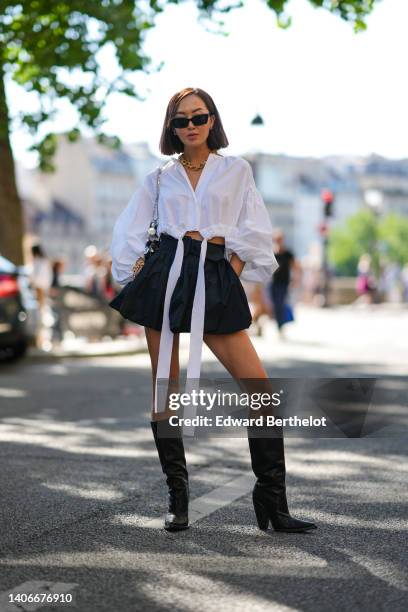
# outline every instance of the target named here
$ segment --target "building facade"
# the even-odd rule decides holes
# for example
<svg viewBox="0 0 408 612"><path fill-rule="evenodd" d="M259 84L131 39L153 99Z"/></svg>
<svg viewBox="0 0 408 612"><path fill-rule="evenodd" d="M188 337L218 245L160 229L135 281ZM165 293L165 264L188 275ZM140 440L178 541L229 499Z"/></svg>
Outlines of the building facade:
<svg viewBox="0 0 408 612"><path fill-rule="evenodd" d="M151 154L146 143L128 146L124 145L121 150L110 149L98 143L93 139L81 139L74 143L70 142L61 134L58 138L58 147L54 162L56 169L54 173L46 174L35 171L28 173L22 170L18 173L20 193L25 204L26 227L30 235L30 240L41 242L48 256L52 258L63 258L65 262L65 272L76 275L81 272L84 261L84 251L87 245L93 244L100 251L107 253L111 241L113 225L134 192L140 185L146 173L158 165L161 161Z"/></svg>

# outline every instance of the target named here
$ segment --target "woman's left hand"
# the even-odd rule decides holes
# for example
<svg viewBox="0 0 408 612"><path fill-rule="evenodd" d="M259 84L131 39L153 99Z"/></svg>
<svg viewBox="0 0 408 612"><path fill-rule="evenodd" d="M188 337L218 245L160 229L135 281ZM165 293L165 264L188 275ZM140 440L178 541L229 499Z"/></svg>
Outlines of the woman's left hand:
<svg viewBox="0 0 408 612"><path fill-rule="evenodd" d="M245 264L235 253L233 253L230 260L230 264L234 271L237 275L239 277Z"/></svg>

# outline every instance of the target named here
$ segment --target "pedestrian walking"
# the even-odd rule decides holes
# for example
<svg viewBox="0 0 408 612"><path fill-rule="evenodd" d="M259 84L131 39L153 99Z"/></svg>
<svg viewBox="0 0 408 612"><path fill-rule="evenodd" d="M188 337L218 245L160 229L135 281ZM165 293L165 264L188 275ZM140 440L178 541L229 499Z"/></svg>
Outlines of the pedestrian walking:
<svg viewBox="0 0 408 612"><path fill-rule="evenodd" d="M83 270L84 280L84 290L90 295L98 299L104 299L105 278L106 272L106 266L102 256L99 252L95 245L89 245L84 249L85 261Z"/></svg>
<svg viewBox="0 0 408 612"><path fill-rule="evenodd" d="M65 263L64 259L54 259L51 264L52 276L51 286L49 292L53 319L52 332L52 343L55 349L62 343L63 337L63 329L61 307L61 293L62 289L61 278L62 273L65 267Z"/></svg>
<svg viewBox="0 0 408 612"><path fill-rule="evenodd" d="M29 274L30 283L35 292L39 310L39 327L36 339L36 344L38 348L43 348L46 341L46 328L47 300L52 282L52 270L50 262L44 251L43 247L39 244L34 244L31 248L32 259Z"/></svg>
<svg viewBox="0 0 408 612"><path fill-rule="evenodd" d="M357 267L357 271L356 290L359 297L356 299L356 303L362 303L369 304L373 303L375 294L377 287L376 279L373 271L371 255L367 253L365 253L360 256Z"/></svg>
<svg viewBox="0 0 408 612"><path fill-rule="evenodd" d="M217 109L211 96L200 88L186 88L172 96L167 107L160 143L161 152L172 157L163 167L148 173L141 188L135 193L115 224L110 248L113 278L125 288L109 304L128 318L144 326L152 366L153 402L151 426L163 472L167 478L170 499L164 525L168 531L188 528L189 483L182 434L175 435L168 418L169 410L162 412L158 396L158 378L177 382L179 375L179 333L190 332L190 349L186 379L199 379L203 340L234 379L269 379L246 331L251 323L251 315L240 277L248 281L266 282L278 265L273 254L272 229L268 213L254 182L251 166L241 157L217 153L229 144ZM283 437L254 437L248 430L252 467L257 478L253 493L254 507L259 527L265 530L271 521L275 530L293 532L315 529L315 524L290 517L286 499ZM146 247L152 249L143 257L148 234L151 239Z"/></svg>
<svg viewBox="0 0 408 612"><path fill-rule="evenodd" d="M255 333L258 337L262 337L264 329L263 325L264 319L268 320L273 317L273 313L271 301L269 295L268 285L264 285L263 283L251 283L243 281L243 285L250 304L252 317L252 325Z"/></svg>
<svg viewBox="0 0 408 612"><path fill-rule="evenodd" d="M300 275L300 267L296 260L292 251L286 247L284 232L277 229L274 233L274 237L276 245L274 254L279 266L274 273L270 286L270 294L273 305L274 315L277 324L280 337L283 338L283 326L294 319L292 310L287 301L289 288L292 278L292 271L295 270Z"/></svg>

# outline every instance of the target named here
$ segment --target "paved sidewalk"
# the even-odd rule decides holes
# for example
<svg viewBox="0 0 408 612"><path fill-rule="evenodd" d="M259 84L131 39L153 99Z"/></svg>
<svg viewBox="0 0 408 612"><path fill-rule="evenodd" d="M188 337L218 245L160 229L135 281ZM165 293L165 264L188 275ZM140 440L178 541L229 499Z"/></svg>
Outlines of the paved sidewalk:
<svg viewBox="0 0 408 612"><path fill-rule="evenodd" d="M259 345L262 357L268 358L265 348L284 356L296 352L297 356L307 358L314 354L324 359L316 349L320 347L329 351L331 347L336 351L342 346L348 353L350 348L362 354L362 360L366 359L367 342L377 353L381 350L389 354L390 337L392 339L393 353L388 355L394 362L398 359L405 359L408 363L408 347L404 337L400 332L408 323L408 304L355 305L341 306L324 309L298 304L295 309L296 322L285 326L285 334L289 342L285 346L277 335L275 322L263 318L265 337L271 344L266 345L255 336L256 331L252 326L249 331L255 345ZM143 330L140 335L96 342L89 342L81 338L64 341L60 346L46 351L31 347L28 353L29 359L60 359L66 357L91 357L115 355L128 355L141 352L148 352ZM188 350L189 342L189 334L180 334L180 345L182 352Z"/></svg>
<svg viewBox="0 0 408 612"><path fill-rule="evenodd" d="M43 359L48 360L59 359L69 357L92 357L122 355L128 355L143 351L147 351L147 347L143 331L142 337L128 338L121 338L109 340L91 342L80 338L63 342L57 347L50 347L50 350L44 350L34 347L30 347L27 356L30 359Z"/></svg>

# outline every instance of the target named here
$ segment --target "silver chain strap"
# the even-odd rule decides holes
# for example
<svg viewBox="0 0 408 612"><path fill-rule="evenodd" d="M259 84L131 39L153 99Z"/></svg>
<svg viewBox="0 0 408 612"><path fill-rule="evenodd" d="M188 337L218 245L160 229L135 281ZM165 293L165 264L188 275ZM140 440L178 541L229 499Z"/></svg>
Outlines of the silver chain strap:
<svg viewBox="0 0 408 612"><path fill-rule="evenodd" d="M159 221L158 220L158 203L159 197L160 181L160 177L162 170L161 166L158 168L157 179L157 186L155 204L154 209L153 220Z"/></svg>
<svg viewBox="0 0 408 612"><path fill-rule="evenodd" d="M148 230L148 234L149 238L144 251L145 256L150 250L150 253L153 249L151 243L159 240L160 239L157 232L158 224L158 205L160 185L160 176L163 169L159 166L157 176L157 185L156 196L154 206L153 218L149 226Z"/></svg>
<svg viewBox="0 0 408 612"><path fill-rule="evenodd" d="M132 278L134 279L140 271L144 265L146 255L153 252L157 246L153 246L160 240L160 238L157 232L158 224L158 204L159 196L160 180L160 176L163 168L159 166L157 176L157 184L156 197L154 205L153 218L149 226L148 231L148 240L146 243L143 256L139 257L135 263L132 268Z"/></svg>

